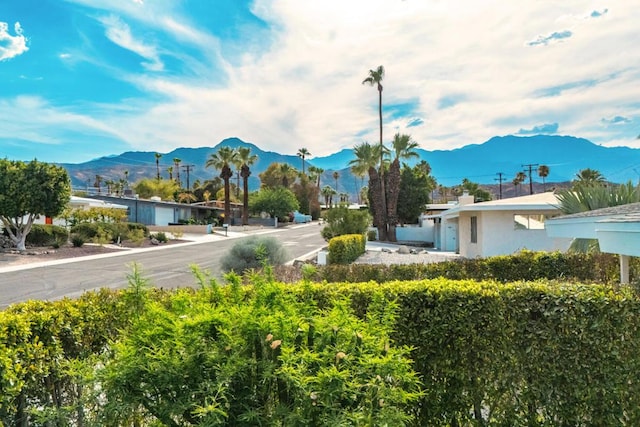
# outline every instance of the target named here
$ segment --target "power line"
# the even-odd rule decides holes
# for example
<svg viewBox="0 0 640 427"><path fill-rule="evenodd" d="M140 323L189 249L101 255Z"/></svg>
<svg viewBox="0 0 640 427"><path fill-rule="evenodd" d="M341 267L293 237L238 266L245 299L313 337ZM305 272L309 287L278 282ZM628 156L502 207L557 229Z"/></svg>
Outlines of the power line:
<svg viewBox="0 0 640 427"><path fill-rule="evenodd" d="M190 191L190 173L195 167L196 166L192 164L190 165L183 165L182 167L183 169L186 173L187 191Z"/></svg>
<svg viewBox="0 0 640 427"><path fill-rule="evenodd" d="M494 179L494 180L499 181L499 199L502 199L502 182L505 181L504 174L505 173L499 172L495 174L499 175L497 176L499 177Z"/></svg>
<svg viewBox="0 0 640 427"><path fill-rule="evenodd" d="M528 168L529 184L530 190L530 194L533 194L532 177L532 171L533 167L539 166L539 164L528 164L524 165L520 165L523 166L521 167Z"/></svg>

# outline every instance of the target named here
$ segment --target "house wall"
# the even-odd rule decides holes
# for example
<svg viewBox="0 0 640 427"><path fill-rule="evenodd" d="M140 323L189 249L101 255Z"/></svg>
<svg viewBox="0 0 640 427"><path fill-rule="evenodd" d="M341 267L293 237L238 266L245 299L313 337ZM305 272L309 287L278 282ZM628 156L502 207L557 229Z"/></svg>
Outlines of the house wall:
<svg viewBox="0 0 640 427"><path fill-rule="evenodd" d="M422 227L415 225L406 225L403 227L396 227L396 237L399 242L416 242L433 243L434 225L432 221L425 221Z"/></svg>
<svg viewBox="0 0 640 427"><path fill-rule="evenodd" d="M514 225L514 214L530 215L558 213L552 210L547 212L535 211L490 211L460 212L459 222L460 248L460 255L470 258L512 254L524 249L535 251L566 251L572 239L552 238L548 237L544 229L516 229ZM477 244L470 244L471 216L478 216Z"/></svg>

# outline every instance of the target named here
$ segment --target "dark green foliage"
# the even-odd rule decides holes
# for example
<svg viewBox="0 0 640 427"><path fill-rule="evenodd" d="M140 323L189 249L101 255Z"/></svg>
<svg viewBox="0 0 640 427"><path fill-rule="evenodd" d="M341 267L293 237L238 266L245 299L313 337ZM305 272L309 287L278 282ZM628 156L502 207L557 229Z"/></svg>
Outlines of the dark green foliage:
<svg viewBox="0 0 640 427"><path fill-rule="evenodd" d="M106 237L109 242L121 242L129 238L129 233L137 229L143 229L145 236L149 236L149 231L146 225L134 223L125 223L121 222L117 223L111 222L91 222L89 223L79 223L71 227L71 233L80 236L86 240L84 241L90 241Z"/></svg>
<svg viewBox="0 0 640 427"><path fill-rule="evenodd" d="M273 188L263 188L259 191L251 194L249 201L249 209L251 213L258 214L264 212L268 213L272 218L277 218L282 221L288 218L289 213L293 212L299 208L299 204L293 192L283 187L277 187Z"/></svg>
<svg viewBox="0 0 640 427"><path fill-rule="evenodd" d="M347 234L334 237L329 241L328 249L329 261L330 264L349 264L365 253L366 240L363 234Z"/></svg>
<svg viewBox="0 0 640 427"><path fill-rule="evenodd" d="M370 220L369 215L366 211L349 209L343 206L327 210L325 219L328 224L322 229L321 234L325 240L329 240L337 236L348 234L364 234L368 228Z"/></svg>
<svg viewBox="0 0 640 427"><path fill-rule="evenodd" d="M221 260L221 269L226 272L232 271L241 274L248 270L261 268L264 260L270 265L280 265L285 263L288 259L288 255L285 249L279 241L272 237L258 236L239 240Z"/></svg>
<svg viewBox="0 0 640 427"><path fill-rule="evenodd" d="M430 194L435 186L435 180L419 165L411 168L403 164L400 180L400 187L397 204L397 213L400 223L417 223L419 215L424 212L425 205L430 202Z"/></svg>
<svg viewBox="0 0 640 427"><path fill-rule="evenodd" d="M345 284L341 283L278 285L252 275L254 286L240 287L238 276L229 276L229 286L221 286L201 275L201 290L184 289L162 292L145 287L139 272L133 272L128 291L87 293L81 299L17 304L0 313L0 425L266 425L401 425L406 422L416 426L601 426L640 425L640 383L635 379L640 369L640 299L631 289L575 283L460 281L441 279L404 282ZM422 392L418 403L414 370L422 380ZM412 367L407 364L406 345L411 348ZM560 261L545 259L548 267Z"/></svg>
<svg viewBox="0 0 640 427"><path fill-rule="evenodd" d="M26 237L25 243L29 246L34 246L41 247L59 245L66 243L68 236L68 231L63 227L52 225L48 225L34 224L31 229L30 233ZM7 235L6 229L4 232Z"/></svg>
<svg viewBox="0 0 640 427"><path fill-rule="evenodd" d="M150 238L155 238L158 242L162 243L166 243L168 242L168 238L165 232L159 231L161 232L154 233L150 235Z"/></svg>
<svg viewBox="0 0 640 427"><path fill-rule="evenodd" d="M74 234L73 236L72 234L71 240L73 247L81 247L84 245L85 241L84 237L78 234Z"/></svg>
<svg viewBox="0 0 640 427"><path fill-rule="evenodd" d="M372 280L379 282L386 282L396 280L412 280L443 277L451 279L494 280L505 283L512 281L527 281L543 279L560 280L575 280L587 283L614 284L619 282L619 261L616 255L600 253L587 254L575 253L571 254L523 251L515 255L490 257L482 259L462 259L430 264L381 265L360 264L319 266L315 279L320 281L325 280L331 282L364 282ZM640 280L640 258L631 258L631 279Z"/></svg>
<svg viewBox="0 0 640 427"><path fill-rule="evenodd" d="M128 224L127 222L127 228L129 232L139 229L143 230L144 234L144 236L149 236L149 231L148 227L144 224L138 223L129 222Z"/></svg>
<svg viewBox="0 0 640 427"><path fill-rule="evenodd" d="M25 238L34 219L38 216L56 217L63 211L69 201L71 190L70 180L67 171L61 166L35 161L25 162L0 159L0 215L2 222L8 230L9 236L18 249L25 250Z"/></svg>

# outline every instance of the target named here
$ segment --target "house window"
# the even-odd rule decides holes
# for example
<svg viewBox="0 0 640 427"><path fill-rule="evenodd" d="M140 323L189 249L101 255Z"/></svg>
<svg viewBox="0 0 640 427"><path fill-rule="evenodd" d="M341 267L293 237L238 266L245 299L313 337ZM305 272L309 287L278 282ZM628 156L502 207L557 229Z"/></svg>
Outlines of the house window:
<svg viewBox="0 0 640 427"><path fill-rule="evenodd" d="M514 230L543 230L545 220L553 216L548 215L534 214L530 215L526 214L514 214Z"/></svg>
<svg viewBox="0 0 640 427"><path fill-rule="evenodd" d="M471 239L470 237L470 242L473 243L477 243L477 216L471 216L470 219L471 228L470 233Z"/></svg>

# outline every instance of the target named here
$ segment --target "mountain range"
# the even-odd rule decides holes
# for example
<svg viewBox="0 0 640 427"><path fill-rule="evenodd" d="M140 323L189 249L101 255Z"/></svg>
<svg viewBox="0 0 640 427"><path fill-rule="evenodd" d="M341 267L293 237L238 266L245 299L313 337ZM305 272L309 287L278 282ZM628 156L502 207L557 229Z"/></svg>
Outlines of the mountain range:
<svg viewBox="0 0 640 427"><path fill-rule="evenodd" d="M445 186L459 185L464 178L485 185L494 185L497 181L498 173L502 173L504 185L510 183L518 172L532 170L533 182L541 182L536 170L539 165L547 165L550 171L546 182L564 182L572 180L581 169L589 168L598 170L611 182L637 181L640 176L640 150L627 147L602 147L582 138L552 135L518 136L496 136L481 144L474 144L451 150L437 150L431 151L421 148L416 150L419 156L406 163L413 165L424 159L431 165L433 175L439 183ZM205 167L206 160L222 146L238 147L245 146L259 157L253 166L249 184L252 191L260 186L258 175L274 162L287 163L300 170L303 162L298 156L262 150L256 145L234 137L225 139L213 147L179 148L168 153L162 153L159 160L161 177L168 178L167 168L174 166L173 158L181 159L180 177L184 186L193 184L195 180L203 181L217 175L218 171ZM128 171L130 183L143 178L154 178L157 173L155 151L136 151L100 158L77 164L61 164L70 174L74 188L92 187L97 174L105 180L116 180L123 177L124 171ZM338 191L356 195L362 182L350 173L349 162L354 159L353 149L344 149L328 156L306 158L306 165L314 165L325 170L321 179L322 185L337 186L332 173L338 171Z"/></svg>

